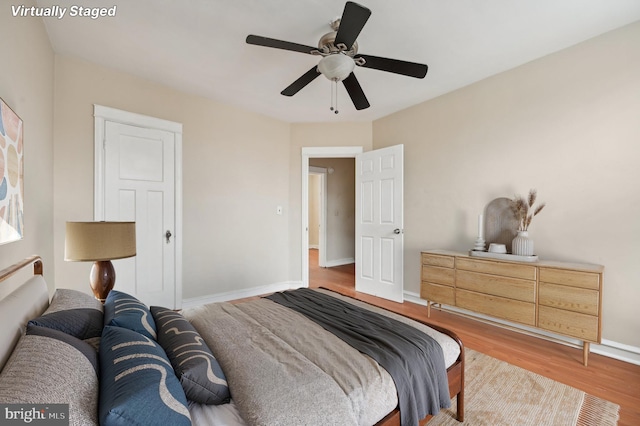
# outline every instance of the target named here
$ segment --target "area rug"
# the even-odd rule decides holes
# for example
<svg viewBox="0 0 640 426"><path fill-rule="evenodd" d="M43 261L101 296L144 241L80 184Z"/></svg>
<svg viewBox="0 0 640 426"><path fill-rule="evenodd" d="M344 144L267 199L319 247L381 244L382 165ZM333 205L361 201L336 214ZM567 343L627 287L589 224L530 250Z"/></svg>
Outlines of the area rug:
<svg viewBox="0 0 640 426"><path fill-rule="evenodd" d="M553 380L472 350L465 349L466 356L465 375L465 425L492 426L502 425L515 426L538 426L542 425L559 426L616 426L619 418L619 406ZM429 426L458 426L462 424L455 420L456 405L454 398L451 409L443 410L428 423Z"/></svg>

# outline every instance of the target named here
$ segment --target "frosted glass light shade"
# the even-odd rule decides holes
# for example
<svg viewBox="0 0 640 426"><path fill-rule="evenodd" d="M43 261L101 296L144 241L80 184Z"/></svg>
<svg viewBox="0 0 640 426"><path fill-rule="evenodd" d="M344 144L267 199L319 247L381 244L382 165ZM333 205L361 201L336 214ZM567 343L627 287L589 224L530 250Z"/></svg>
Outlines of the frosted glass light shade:
<svg viewBox="0 0 640 426"><path fill-rule="evenodd" d="M131 257L136 255L135 222L67 222L65 238L65 261L104 261Z"/></svg>
<svg viewBox="0 0 640 426"><path fill-rule="evenodd" d="M347 78L353 70L355 66L354 60L350 57L340 53L335 53L321 59L318 65L319 71L328 79L332 81L341 81Z"/></svg>

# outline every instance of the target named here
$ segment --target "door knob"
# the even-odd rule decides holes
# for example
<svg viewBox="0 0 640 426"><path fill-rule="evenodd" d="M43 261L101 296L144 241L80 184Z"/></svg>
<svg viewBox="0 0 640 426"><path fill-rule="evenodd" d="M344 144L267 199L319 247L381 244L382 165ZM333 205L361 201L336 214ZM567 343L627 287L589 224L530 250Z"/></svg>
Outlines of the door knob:
<svg viewBox="0 0 640 426"><path fill-rule="evenodd" d="M402 231L398 228L397 228L393 230L394 234L400 234L401 232Z"/></svg>
<svg viewBox="0 0 640 426"><path fill-rule="evenodd" d="M171 234L170 230L167 230L165 234L166 242L167 244L170 243L170 237L172 236L172 232Z"/></svg>

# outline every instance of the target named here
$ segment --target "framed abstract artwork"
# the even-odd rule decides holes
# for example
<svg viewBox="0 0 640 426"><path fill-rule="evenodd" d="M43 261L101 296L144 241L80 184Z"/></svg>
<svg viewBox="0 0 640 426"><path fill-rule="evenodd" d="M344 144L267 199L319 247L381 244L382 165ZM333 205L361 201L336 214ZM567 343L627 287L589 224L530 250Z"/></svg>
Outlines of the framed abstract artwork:
<svg viewBox="0 0 640 426"><path fill-rule="evenodd" d="M13 110L0 98L0 244L6 243L22 239L24 228L24 215L23 211L24 205L24 169L23 122Z"/></svg>

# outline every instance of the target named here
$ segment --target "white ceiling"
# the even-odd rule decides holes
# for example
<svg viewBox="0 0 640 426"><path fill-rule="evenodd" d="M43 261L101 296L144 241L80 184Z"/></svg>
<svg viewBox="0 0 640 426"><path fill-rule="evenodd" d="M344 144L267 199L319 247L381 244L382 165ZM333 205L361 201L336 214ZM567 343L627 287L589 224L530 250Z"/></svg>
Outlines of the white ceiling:
<svg viewBox="0 0 640 426"><path fill-rule="evenodd" d="M358 39L360 53L429 64L426 79L417 79L366 68L356 68L355 73L371 105L368 109L356 111L343 86L339 85L338 102L340 114L336 115L329 110L331 99L331 83L321 76L291 98L279 93L319 60L316 56L245 44L246 35L253 34L314 46L322 35L330 31L329 22L342 14L345 0L85 0L36 0L39 6L117 6L117 17L94 19L66 16L62 19L43 18L55 53L78 57L182 90L290 122L345 121L370 121L446 93L640 19L640 0L358 0L373 12Z"/></svg>

